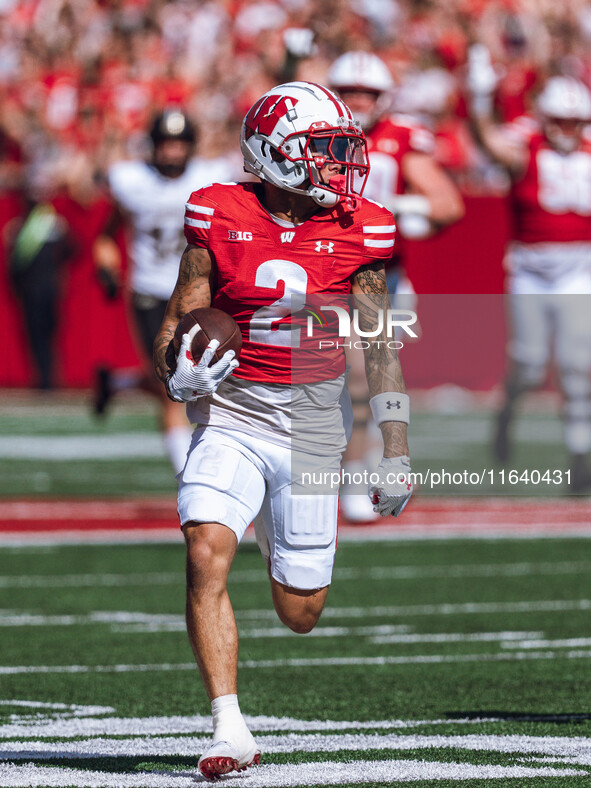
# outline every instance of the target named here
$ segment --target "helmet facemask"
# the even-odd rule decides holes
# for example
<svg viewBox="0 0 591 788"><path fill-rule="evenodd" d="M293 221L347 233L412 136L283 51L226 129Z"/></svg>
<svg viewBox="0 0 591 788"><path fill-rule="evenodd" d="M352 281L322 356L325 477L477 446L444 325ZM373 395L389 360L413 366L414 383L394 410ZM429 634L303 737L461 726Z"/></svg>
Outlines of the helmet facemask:
<svg viewBox="0 0 591 788"><path fill-rule="evenodd" d="M310 197L322 207L331 207L342 199L351 200L361 196L369 170L365 138L359 124L355 121L346 105L327 89L312 83L297 82L278 86L256 102L245 118L242 129L241 142L245 170L281 189Z"/></svg>
<svg viewBox="0 0 591 788"><path fill-rule="evenodd" d="M329 207L336 204L343 197L351 199L362 195L369 172L369 167L365 139L359 128L354 125L346 128L331 127L324 123L315 123L306 135L295 134L287 137L277 151L290 162L303 168L307 176L302 182L305 193L321 205Z"/></svg>

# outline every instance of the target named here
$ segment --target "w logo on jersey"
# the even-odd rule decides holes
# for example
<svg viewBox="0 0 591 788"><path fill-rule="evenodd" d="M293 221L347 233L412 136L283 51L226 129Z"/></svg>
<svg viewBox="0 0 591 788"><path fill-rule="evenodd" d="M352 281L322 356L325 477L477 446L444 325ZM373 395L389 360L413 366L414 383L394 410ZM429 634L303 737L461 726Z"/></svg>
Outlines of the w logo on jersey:
<svg viewBox="0 0 591 788"><path fill-rule="evenodd" d="M289 97L282 97L278 95L273 95L269 96L263 96L250 110L245 119L245 132L247 140L255 131L268 137L273 132L277 124L283 117L287 115L288 120L293 120L296 116L294 108L298 101Z"/></svg>
<svg viewBox="0 0 591 788"><path fill-rule="evenodd" d="M315 251L318 252L326 251L328 254L332 254L334 247L334 243L330 242L316 241Z"/></svg>
<svg viewBox="0 0 591 788"><path fill-rule="evenodd" d="M291 232L289 231L287 232L282 232L281 235L281 242L284 243L290 243L292 242L294 237L295 237L295 232Z"/></svg>

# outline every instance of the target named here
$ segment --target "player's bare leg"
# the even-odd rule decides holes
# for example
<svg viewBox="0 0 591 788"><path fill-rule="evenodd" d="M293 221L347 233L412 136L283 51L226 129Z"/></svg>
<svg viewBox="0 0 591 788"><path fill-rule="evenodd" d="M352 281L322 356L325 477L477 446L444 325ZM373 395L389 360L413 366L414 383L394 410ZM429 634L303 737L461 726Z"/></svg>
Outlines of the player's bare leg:
<svg viewBox="0 0 591 788"><path fill-rule="evenodd" d="M313 590L301 590L284 585L271 577L271 584L272 596L275 609L281 621L296 633L303 634L310 632L318 622L326 601L329 586Z"/></svg>
<svg viewBox="0 0 591 788"><path fill-rule="evenodd" d="M187 549L187 586L186 617L188 634L207 694L212 704L213 726L213 743L200 758L199 767L205 778L214 779L233 770L240 771L260 761L260 751L245 723L238 705L237 690L238 636L233 611L227 590L227 578L237 547L236 535L230 529L217 523L189 523L183 527Z"/></svg>

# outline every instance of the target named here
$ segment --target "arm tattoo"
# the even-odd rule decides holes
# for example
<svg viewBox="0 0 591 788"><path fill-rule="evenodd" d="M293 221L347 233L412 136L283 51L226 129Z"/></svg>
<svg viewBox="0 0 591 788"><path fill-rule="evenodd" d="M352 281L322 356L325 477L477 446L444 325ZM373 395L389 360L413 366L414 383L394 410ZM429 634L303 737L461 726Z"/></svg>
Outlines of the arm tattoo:
<svg viewBox="0 0 591 788"><path fill-rule="evenodd" d="M189 244L184 250L180 263L178 278L173 292L169 301L164 319L154 344L154 368L158 377L163 380L169 372L174 370L176 352L173 347L172 342L177 325L181 318L190 311L197 308L207 307L211 306L211 282L212 268L210 255L207 250Z"/></svg>
<svg viewBox="0 0 591 788"><path fill-rule="evenodd" d="M391 347L393 338L387 336L387 311L390 305L383 264L375 263L363 267L357 272L354 282L354 298L353 305L358 309L359 327L363 332L375 332L381 324L381 329L377 335L369 337L369 346L365 351L365 368L370 397L382 392L391 391L402 392L406 391L399 358L395 347ZM384 422L381 426L385 447L384 456L397 456L408 453L406 438L406 424L399 422Z"/></svg>

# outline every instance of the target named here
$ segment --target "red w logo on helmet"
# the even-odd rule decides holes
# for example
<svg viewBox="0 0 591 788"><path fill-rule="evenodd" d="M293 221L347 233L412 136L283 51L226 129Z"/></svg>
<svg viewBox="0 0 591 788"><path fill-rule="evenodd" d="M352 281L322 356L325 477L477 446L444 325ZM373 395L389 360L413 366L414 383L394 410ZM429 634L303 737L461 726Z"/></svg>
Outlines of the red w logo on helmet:
<svg viewBox="0 0 591 788"><path fill-rule="evenodd" d="M257 132L263 135L268 136L272 133L280 119L287 115L297 105L297 100L289 97L281 97L277 95L272 95L268 96L264 96L252 106L245 119L246 137L250 137L253 133Z"/></svg>

